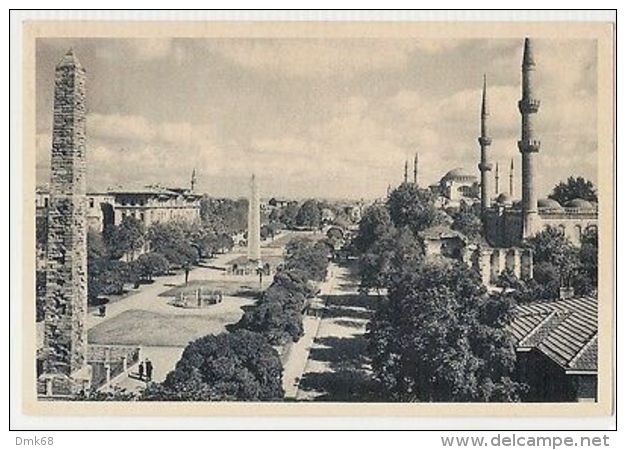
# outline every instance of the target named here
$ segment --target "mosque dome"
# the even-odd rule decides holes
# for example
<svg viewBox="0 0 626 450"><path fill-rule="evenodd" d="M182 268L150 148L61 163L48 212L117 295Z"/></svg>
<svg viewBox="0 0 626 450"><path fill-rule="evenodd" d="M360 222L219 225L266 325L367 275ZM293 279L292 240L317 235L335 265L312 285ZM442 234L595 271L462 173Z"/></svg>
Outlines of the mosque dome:
<svg viewBox="0 0 626 450"><path fill-rule="evenodd" d="M478 179L475 175L469 172L462 168L456 168L447 172L442 179L442 181L472 181Z"/></svg>
<svg viewBox="0 0 626 450"><path fill-rule="evenodd" d="M571 201L567 202L566 207L582 209L595 209L593 205L593 204L588 201L578 198L577 199L569 200Z"/></svg>
<svg viewBox="0 0 626 450"><path fill-rule="evenodd" d="M540 208L553 209L562 209L562 206L555 200L547 198L542 199L538 200L538 207Z"/></svg>

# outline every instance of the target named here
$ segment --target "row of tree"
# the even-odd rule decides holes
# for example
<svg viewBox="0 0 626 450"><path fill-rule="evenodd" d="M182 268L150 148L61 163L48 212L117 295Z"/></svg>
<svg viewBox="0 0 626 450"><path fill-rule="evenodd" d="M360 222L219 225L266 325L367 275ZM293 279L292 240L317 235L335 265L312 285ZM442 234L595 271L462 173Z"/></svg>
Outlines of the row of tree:
<svg viewBox="0 0 626 450"><path fill-rule="evenodd" d="M329 249L322 241L314 242L307 239L294 239L287 244L285 251L285 260L284 267L275 274L272 284L265 290L254 307L245 312L237 327L262 333L272 345L281 345L291 341L296 341L303 335L303 313L307 306L310 298L315 294L314 282L320 281L325 278L328 265L328 257Z"/></svg>
<svg viewBox="0 0 626 450"><path fill-rule="evenodd" d="M376 311L367 328L368 348L374 374L384 398L397 401L517 401L525 388L514 380L515 352L510 338L505 329L513 305L510 299L501 301L488 294L477 273L461 262L446 259L426 260L419 236L420 232L434 225L452 224L453 228L475 228L474 212L470 209L450 211L450 215L435 207L435 200L431 192L410 184L403 184L389 194L386 202L374 204L365 211L355 241L355 248L358 254L362 290L383 290L387 295L379 295Z"/></svg>
<svg viewBox="0 0 626 450"><path fill-rule="evenodd" d="M88 234L88 276L89 296L91 303L97 304L100 296L120 294L124 292L124 286L129 283L136 285L142 282L151 282L154 276L165 275L178 268L190 269L201 257L210 257L218 253L230 250L234 244L232 238L224 233L218 234L202 223L175 221L154 223L146 229L142 222L132 217L125 217L118 226L109 228L102 234L92 230Z"/></svg>
<svg viewBox="0 0 626 450"><path fill-rule="evenodd" d="M508 272L501 277L501 285L509 287L491 295L482 284L478 273L462 262L449 259L426 259L419 236L421 231L434 225L447 224L476 241L483 239L481 222L476 209L466 206L445 212L437 209L430 193L413 185L404 184L390 193L386 201L373 204L365 212L353 245L358 254L362 291L377 289L381 293L374 317L368 325L367 335L373 371L384 397L400 401L519 401L528 387L516 381L514 344L507 330L515 303L520 302L557 299L561 285L571 285L580 296L597 288L597 233L595 229L586 230L579 248L575 247L559 229L549 227L525 243L534 253L534 279L524 283Z"/></svg>

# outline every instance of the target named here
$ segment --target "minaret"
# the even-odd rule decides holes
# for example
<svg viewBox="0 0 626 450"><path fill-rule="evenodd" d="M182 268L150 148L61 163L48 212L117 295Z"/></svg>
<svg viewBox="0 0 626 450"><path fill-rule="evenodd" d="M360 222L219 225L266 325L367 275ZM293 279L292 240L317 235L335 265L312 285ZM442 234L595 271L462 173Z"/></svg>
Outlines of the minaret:
<svg viewBox="0 0 626 450"><path fill-rule="evenodd" d="M404 173L404 183L408 183L408 160L405 160Z"/></svg>
<svg viewBox="0 0 626 450"><path fill-rule="evenodd" d="M517 103L522 117L521 138L518 142L518 147L522 157L522 197L523 239L532 236L536 228L537 214L537 200L534 177L535 167L535 154L539 151L540 141L535 138L535 118L541 102L535 98L534 79L535 65L533 43L530 39L525 38L522 68L522 99Z"/></svg>
<svg viewBox="0 0 626 450"><path fill-rule="evenodd" d="M413 184L417 186L418 182L418 154L416 153L414 157L413 178Z"/></svg>
<svg viewBox="0 0 626 450"><path fill-rule="evenodd" d="M498 195L499 193L499 165L500 164L496 163L495 178L495 194Z"/></svg>
<svg viewBox="0 0 626 450"><path fill-rule="evenodd" d="M514 197L514 161L512 157L511 160L510 164L509 185L509 195L512 200Z"/></svg>
<svg viewBox="0 0 626 450"><path fill-rule="evenodd" d="M478 139L481 155L478 167L481 174L481 208L484 213L490 206L490 195L491 197L490 177L489 173L493 167L489 159L488 151L492 141L491 137L489 137L488 128L489 109L488 104L487 92L486 75L484 75L483 82L483 86L481 110L481 133Z"/></svg>
<svg viewBox="0 0 626 450"><path fill-rule="evenodd" d="M254 173L251 178L250 185L249 210L248 219L248 246L247 250L248 262L250 266L254 265L255 268L262 266L261 262L260 241L260 203L259 194Z"/></svg>
<svg viewBox="0 0 626 450"><path fill-rule="evenodd" d="M194 168L192 172L191 178L190 189L191 187L191 192L194 192L197 181L196 174L196 169Z"/></svg>
<svg viewBox="0 0 626 450"><path fill-rule="evenodd" d="M46 295L44 309L44 357L43 372L37 383L38 394L52 397L72 395L88 388L91 379L90 368L86 363L87 337L85 326L88 294L87 280L86 151L86 72L70 48L55 68L54 104L51 157L50 196L48 215L48 232L46 282Z"/></svg>

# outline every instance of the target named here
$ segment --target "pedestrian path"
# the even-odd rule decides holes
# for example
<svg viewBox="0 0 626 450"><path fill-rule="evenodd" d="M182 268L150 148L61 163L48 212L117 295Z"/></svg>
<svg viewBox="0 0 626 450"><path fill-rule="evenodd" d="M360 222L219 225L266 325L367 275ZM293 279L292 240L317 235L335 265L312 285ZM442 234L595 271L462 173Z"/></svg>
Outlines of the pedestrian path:
<svg viewBox="0 0 626 450"><path fill-rule="evenodd" d="M314 315L305 315L303 319L303 335L297 342L293 343L283 369L283 387L286 399L295 399L297 395L299 382L304 371L311 348L321 322L321 317L323 313L324 303L323 296L332 292L335 281L334 273L339 269L332 262L329 268L329 275L326 281L320 287L320 293L313 301L311 307L309 308Z"/></svg>

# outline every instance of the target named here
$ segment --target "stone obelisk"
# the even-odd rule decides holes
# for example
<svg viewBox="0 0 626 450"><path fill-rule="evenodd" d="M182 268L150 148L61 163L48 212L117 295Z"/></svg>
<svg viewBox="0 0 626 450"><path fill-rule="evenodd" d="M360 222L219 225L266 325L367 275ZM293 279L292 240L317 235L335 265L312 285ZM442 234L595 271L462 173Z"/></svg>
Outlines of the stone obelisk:
<svg viewBox="0 0 626 450"><path fill-rule="evenodd" d="M87 312L87 266L86 175L86 132L85 128L86 112L86 73L71 49L61 60L55 70L54 104L51 161L50 204L48 215L48 230L45 313L44 352L43 372L38 381L38 394L48 396L70 396L87 387L90 381L90 368L86 364L87 334L84 326Z"/></svg>
<svg viewBox="0 0 626 450"><path fill-rule="evenodd" d="M248 210L248 246L247 250L248 262L249 267L254 269L262 267L260 245L260 200L258 188L255 177L255 175L252 175L250 183L249 212Z"/></svg>

